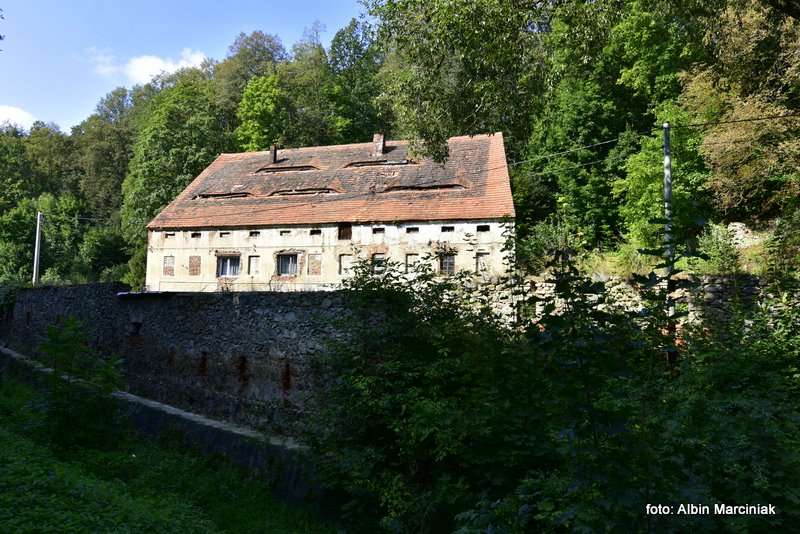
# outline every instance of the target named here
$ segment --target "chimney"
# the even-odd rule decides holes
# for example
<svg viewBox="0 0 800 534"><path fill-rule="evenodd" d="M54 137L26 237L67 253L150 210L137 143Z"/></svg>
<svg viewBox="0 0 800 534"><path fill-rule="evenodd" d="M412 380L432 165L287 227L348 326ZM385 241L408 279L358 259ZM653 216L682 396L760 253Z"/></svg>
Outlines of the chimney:
<svg viewBox="0 0 800 534"><path fill-rule="evenodd" d="M383 133L375 133L373 137L373 156L378 156L383 155L385 148L385 141Z"/></svg>
<svg viewBox="0 0 800 534"><path fill-rule="evenodd" d="M277 145L273 144L270 148L270 163L276 163L277 161Z"/></svg>

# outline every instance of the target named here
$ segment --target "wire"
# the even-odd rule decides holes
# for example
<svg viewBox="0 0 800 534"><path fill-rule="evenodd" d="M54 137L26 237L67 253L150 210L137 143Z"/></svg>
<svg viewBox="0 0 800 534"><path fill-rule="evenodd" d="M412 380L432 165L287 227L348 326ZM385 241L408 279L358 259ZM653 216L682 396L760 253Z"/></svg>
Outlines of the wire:
<svg viewBox="0 0 800 534"><path fill-rule="evenodd" d="M800 117L800 113L792 113L788 114L756 117L751 118L709 122L680 125L670 125L671 129L702 127L729 124L749 122L781 119L783 118Z"/></svg>

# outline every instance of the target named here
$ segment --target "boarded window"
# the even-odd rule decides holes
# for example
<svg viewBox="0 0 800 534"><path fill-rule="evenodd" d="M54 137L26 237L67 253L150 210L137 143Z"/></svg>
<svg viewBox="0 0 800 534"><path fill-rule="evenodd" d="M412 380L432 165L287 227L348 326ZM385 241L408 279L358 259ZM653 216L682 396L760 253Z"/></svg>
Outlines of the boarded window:
<svg viewBox="0 0 800 534"><path fill-rule="evenodd" d="M352 239L352 225L349 223L340 223L338 226L338 240L348 240Z"/></svg>
<svg viewBox="0 0 800 534"><path fill-rule="evenodd" d="M317 276L321 275L321 254L308 254L308 274L312 276Z"/></svg>
<svg viewBox="0 0 800 534"><path fill-rule="evenodd" d="M217 277L234 277L238 276L240 268L240 256L219 256L217 262Z"/></svg>
<svg viewBox="0 0 800 534"><path fill-rule="evenodd" d="M199 276L201 273L201 256L189 256L189 276Z"/></svg>
<svg viewBox="0 0 800 534"><path fill-rule="evenodd" d="M277 271L279 275L296 275L298 268L298 254L279 254L277 257Z"/></svg>
<svg viewBox="0 0 800 534"><path fill-rule="evenodd" d="M166 232L164 235L165 238L170 238L175 237L175 232Z"/></svg>
<svg viewBox="0 0 800 534"><path fill-rule="evenodd" d="M339 257L339 275L346 275L350 274L353 260L353 256L349 254L341 254Z"/></svg>
<svg viewBox="0 0 800 534"><path fill-rule="evenodd" d="M260 261L260 256L248 256L248 275L254 275L259 273Z"/></svg>
<svg viewBox="0 0 800 534"><path fill-rule="evenodd" d="M174 256L164 256L163 261L163 276L174 276L174 263L175 259Z"/></svg>
<svg viewBox="0 0 800 534"><path fill-rule="evenodd" d="M415 265L419 260L419 254L406 254L405 269L407 273L413 271Z"/></svg>
<svg viewBox="0 0 800 534"><path fill-rule="evenodd" d="M219 238L224 238L229 237L231 233L228 231L223 231L219 232Z"/></svg>
<svg viewBox="0 0 800 534"><path fill-rule="evenodd" d="M372 269L374 273L381 273L385 272L387 259L386 254L380 253L376 253L372 255Z"/></svg>
<svg viewBox="0 0 800 534"><path fill-rule="evenodd" d="M441 228L441 232L454 232L454 226L442 226Z"/></svg>
<svg viewBox="0 0 800 534"><path fill-rule="evenodd" d="M455 254L442 254L439 258L440 273L450 275L455 273Z"/></svg>
<svg viewBox="0 0 800 534"><path fill-rule="evenodd" d="M488 232L490 231L490 227L487 223L487 225L478 225L477 228L477 232Z"/></svg>
<svg viewBox="0 0 800 534"><path fill-rule="evenodd" d="M489 252L476 252L476 272L481 273L489 271Z"/></svg>

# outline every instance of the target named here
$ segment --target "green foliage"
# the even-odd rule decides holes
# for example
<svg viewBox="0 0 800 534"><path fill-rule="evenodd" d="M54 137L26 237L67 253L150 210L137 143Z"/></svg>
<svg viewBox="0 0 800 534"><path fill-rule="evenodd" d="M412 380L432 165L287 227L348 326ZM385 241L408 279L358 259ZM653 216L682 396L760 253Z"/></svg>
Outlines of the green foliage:
<svg viewBox="0 0 800 534"><path fill-rule="evenodd" d="M287 120L287 112L288 96L279 88L277 75L252 78L245 88L238 110L237 115L240 124L236 130L236 137L241 149L247 151L263 150L279 142Z"/></svg>
<svg viewBox="0 0 800 534"><path fill-rule="evenodd" d="M800 511L791 480L800 474L797 359L800 354L800 312L765 300L765 310L742 311L725 324L684 329L678 364L667 364L664 352L674 346L663 305L664 292L654 292L646 316L624 313L599 285L579 276L571 250L555 251L549 264L557 298L543 301L544 315L535 322L522 314L513 329L481 291L460 278L438 278L425 267L411 277L391 270L376 275L364 264L351 283L354 314L342 322L350 334L334 345L320 372L337 376L315 405L309 435L326 481L342 492L348 517L370 531L376 522L389 531L439 532L456 529L460 532L700 530L738 529L744 532L767 521L773 529L793 524ZM760 517L685 516L649 517L643 513L646 503L680 504L690 502L707 504L741 502L779 503L780 516ZM506 298L523 292L514 282L501 288ZM660 278L652 274L644 283L654 287ZM516 309L532 309L535 298Z"/></svg>
<svg viewBox="0 0 800 534"><path fill-rule="evenodd" d="M575 252L581 250L584 246L581 235L576 226L563 219L551 217L534 225L526 237L518 241L516 245L516 253L518 264L529 272L540 273L546 269L552 262L555 255L562 251L569 250Z"/></svg>
<svg viewBox="0 0 800 534"><path fill-rule="evenodd" d="M704 258L696 263L696 269L700 272L706 274L735 274L741 271L741 255L734 242L732 233L723 225L710 224L699 237L699 251Z"/></svg>
<svg viewBox="0 0 800 534"><path fill-rule="evenodd" d="M800 272L800 209L796 208L788 213L786 217L780 220L773 235L767 244L767 253L768 277L772 282L780 284L789 283L796 281Z"/></svg>
<svg viewBox="0 0 800 534"><path fill-rule="evenodd" d="M48 326L46 340L39 348L45 362L53 371L50 376L47 415L47 428L51 442L60 446L91 446L99 448L113 446L116 440L110 424L116 416L117 404L109 395L122 386L121 360L112 356L101 356L88 346L83 326L73 317L69 317L60 325Z"/></svg>
<svg viewBox="0 0 800 534"><path fill-rule="evenodd" d="M138 135L128 173L123 184L122 228L125 239L132 249L143 246L146 241L146 224L216 157L228 146L228 137L219 118L212 94L212 85L198 73L189 72L178 79L175 85L161 91L149 105L149 110Z"/></svg>
<svg viewBox="0 0 800 534"><path fill-rule="evenodd" d="M322 523L307 510L288 506L275 500L268 485L221 460L165 444L159 445L130 434L118 434L113 448L100 450L89 444L85 447L65 449L50 447L40 431L45 421L40 394L19 382L4 378L0 384L0 509L14 513L0 513L0 530L7 532L73 531L78 532L230 532L235 533L284 532L329 532L334 530Z"/></svg>

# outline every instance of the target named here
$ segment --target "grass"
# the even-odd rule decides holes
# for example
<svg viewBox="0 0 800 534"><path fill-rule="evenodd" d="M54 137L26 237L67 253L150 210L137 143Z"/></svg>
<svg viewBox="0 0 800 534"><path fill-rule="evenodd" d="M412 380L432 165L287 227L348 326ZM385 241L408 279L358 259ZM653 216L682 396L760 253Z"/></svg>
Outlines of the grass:
<svg viewBox="0 0 800 534"><path fill-rule="evenodd" d="M45 417L43 397L26 384L7 378L0 380L0 532L143 532L188 533L221 532L254 533L335 532L334 528L325 524L307 508L286 505L275 500L266 483L223 461L125 434L111 450L88 448L62 448L49 444L44 431Z"/></svg>

